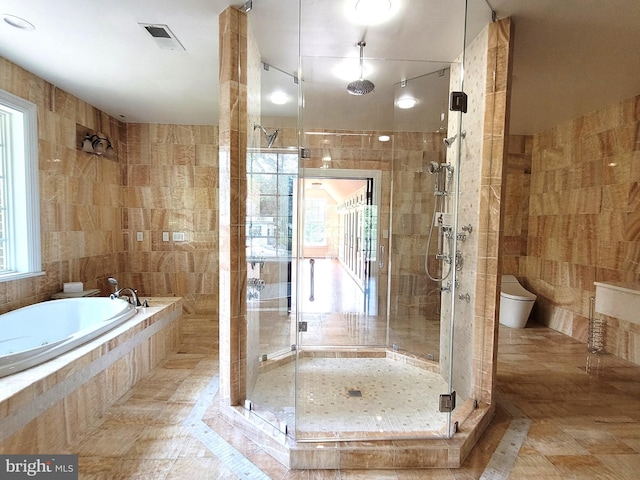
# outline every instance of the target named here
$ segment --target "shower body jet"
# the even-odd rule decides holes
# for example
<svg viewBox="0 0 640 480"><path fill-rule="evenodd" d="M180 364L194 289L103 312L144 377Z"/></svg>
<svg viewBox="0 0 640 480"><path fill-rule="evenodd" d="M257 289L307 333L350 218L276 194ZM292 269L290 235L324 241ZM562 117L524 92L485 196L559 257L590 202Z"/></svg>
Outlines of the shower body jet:
<svg viewBox="0 0 640 480"><path fill-rule="evenodd" d="M446 147L449 148L453 145L455 141L458 137L458 134L454 135L454 136L446 138L443 139L443 142ZM460 134L460 138L462 139L466 137L466 130L463 130Z"/></svg>
<svg viewBox="0 0 640 480"><path fill-rule="evenodd" d="M275 141L277 137L279 130L279 129L273 130L275 131L270 134L268 133L265 128L260 125L256 124L254 124L254 130L258 128L262 131L265 136L267 143L267 148L271 148Z"/></svg>

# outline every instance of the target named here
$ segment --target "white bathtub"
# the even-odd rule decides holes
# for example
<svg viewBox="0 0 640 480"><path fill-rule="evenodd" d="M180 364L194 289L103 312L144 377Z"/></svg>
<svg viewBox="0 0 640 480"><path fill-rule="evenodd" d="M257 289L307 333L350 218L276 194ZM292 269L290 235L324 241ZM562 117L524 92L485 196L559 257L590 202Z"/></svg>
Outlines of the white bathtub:
<svg viewBox="0 0 640 480"><path fill-rule="evenodd" d="M136 312L136 308L122 299L111 299L104 296L55 300L32 305L0 315L0 378L33 367L58 356L101 335L132 317Z"/></svg>

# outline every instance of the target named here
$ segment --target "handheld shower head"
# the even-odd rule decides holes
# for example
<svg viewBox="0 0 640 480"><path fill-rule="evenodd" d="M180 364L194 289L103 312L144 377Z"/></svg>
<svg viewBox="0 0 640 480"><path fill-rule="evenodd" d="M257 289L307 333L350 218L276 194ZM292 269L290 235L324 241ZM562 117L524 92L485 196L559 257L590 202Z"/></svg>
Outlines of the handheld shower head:
<svg viewBox="0 0 640 480"><path fill-rule="evenodd" d="M458 134L454 135L454 136L446 138L443 139L443 142L446 147L449 148L453 145L456 139L458 138ZM466 137L466 132L464 129L460 134L461 139Z"/></svg>
<svg viewBox="0 0 640 480"><path fill-rule="evenodd" d="M439 172L440 168L440 166L437 162L433 161L429 164L428 170L430 174L434 174Z"/></svg>
<svg viewBox="0 0 640 480"><path fill-rule="evenodd" d="M265 128L260 125L256 124L254 124L254 130L258 128L262 131L266 139L267 143L267 148L271 148L275 141L277 137L279 130L280 129L277 129L273 132L270 134L267 132Z"/></svg>

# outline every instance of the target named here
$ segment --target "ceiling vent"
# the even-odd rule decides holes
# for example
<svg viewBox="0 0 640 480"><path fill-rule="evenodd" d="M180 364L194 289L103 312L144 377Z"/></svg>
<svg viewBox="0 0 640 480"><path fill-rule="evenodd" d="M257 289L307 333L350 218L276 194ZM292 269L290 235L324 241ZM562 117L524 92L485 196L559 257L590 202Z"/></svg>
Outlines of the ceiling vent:
<svg viewBox="0 0 640 480"><path fill-rule="evenodd" d="M186 50L167 25L159 24L149 24L139 23L139 25L145 29L161 49L174 50Z"/></svg>

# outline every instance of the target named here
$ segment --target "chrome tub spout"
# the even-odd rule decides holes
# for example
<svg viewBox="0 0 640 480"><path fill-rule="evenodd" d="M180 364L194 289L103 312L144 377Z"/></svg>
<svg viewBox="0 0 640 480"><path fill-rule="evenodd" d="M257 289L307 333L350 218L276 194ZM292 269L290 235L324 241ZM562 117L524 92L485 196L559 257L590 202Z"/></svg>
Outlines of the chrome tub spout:
<svg viewBox="0 0 640 480"><path fill-rule="evenodd" d="M116 291L110 295L111 300L112 299L120 298L125 291L124 296L128 297L128 302L132 304L137 307L142 306L137 295L137 291L129 287L125 287Z"/></svg>

